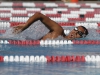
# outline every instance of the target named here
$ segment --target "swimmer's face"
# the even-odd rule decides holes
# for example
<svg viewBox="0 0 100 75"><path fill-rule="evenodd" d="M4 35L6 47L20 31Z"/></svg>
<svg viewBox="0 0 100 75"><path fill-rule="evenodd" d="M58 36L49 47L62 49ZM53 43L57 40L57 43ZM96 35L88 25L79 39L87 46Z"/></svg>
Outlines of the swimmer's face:
<svg viewBox="0 0 100 75"><path fill-rule="evenodd" d="M68 35L68 36L65 37L69 40L73 40L73 39L85 37L85 32L86 30L81 26L77 26L79 27L75 27Z"/></svg>

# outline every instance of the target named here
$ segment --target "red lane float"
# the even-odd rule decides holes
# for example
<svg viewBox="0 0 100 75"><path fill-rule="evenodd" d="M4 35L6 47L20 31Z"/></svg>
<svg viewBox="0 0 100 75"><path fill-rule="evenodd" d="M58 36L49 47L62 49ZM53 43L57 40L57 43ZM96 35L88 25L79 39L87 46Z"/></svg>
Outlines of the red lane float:
<svg viewBox="0 0 100 75"><path fill-rule="evenodd" d="M100 40L76 40L78 41L73 41L73 44L88 44L86 45L91 44L97 45L100 44Z"/></svg>
<svg viewBox="0 0 100 75"><path fill-rule="evenodd" d="M2 34L6 32L6 30L0 30L0 34Z"/></svg>
<svg viewBox="0 0 100 75"><path fill-rule="evenodd" d="M9 42L8 40L9 44L18 45L40 45L40 41L39 40L33 41L35 40L24 40L26 41L22 40L24 41L18 40L9 40Z"/></svg>
<svg viewBox="0 0 100 75"><path fill-rule="evenodd" d="M85 62L85 56L46 56L47 62Z"/></svg>

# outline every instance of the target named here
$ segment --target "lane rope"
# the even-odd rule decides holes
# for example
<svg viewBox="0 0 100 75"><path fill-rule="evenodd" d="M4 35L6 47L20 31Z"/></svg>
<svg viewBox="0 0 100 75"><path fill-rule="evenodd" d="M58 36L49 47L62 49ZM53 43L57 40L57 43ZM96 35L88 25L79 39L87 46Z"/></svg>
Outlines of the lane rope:
<svg viewBox="0 0 100 75"><path fill-rule="evenodd" d="M90 28L98 29L99 26L100 28L100 23L96 23L82 22L75 22L77 23L73 22L57 22L59 25L64 27L69 26L70 27L79 26L81 26L79 25L84 26L89 29ZM19 25L20 24L25 24L24 20L23 22L22 21L20 22L5 22L1 21L0 23L0 27L3 28L7 28ZM22 18L18 19L17 20L23 20ZM13 21L14 20L16 20L14 17Z"/></svg>
<svg viewBox="0 0 100 75"><path fill-rule="evenodd" d="M100 40L72 40L74 41L68 40L0 40L0 44L4 44L7 45L5 44L18 45L64 45L71 44L82 45L86 45L84 44L89 45L99 45L100 44Z"/></svg>
<svg viewBox="0 0 100 75"><path fill-rule="evenodd" d="M81 3L83 4L74 3L53 3L55 2L51 3L53 2L47 3L39 3L31 2L33 3L27 2L29 3L21 2L15 2L17 3L13 2L0 2L1 7L5 7L3 6L8 7L8 6L11 7L18 7L16 6L25 7L70 7L71 8L72 7L77 8L81 7L85 7L88 8L86 7L91 8L99 8L100 7L98 3L89 3L91 4L87 3Z"/></svg>
<svg viewBox="0 0 100 75"><path fill-rule="evenodd" d="M64 56L65 55L59 56L48 56L40 55L42 56L35 55L37 56L30 55L32 56L25 55L27 56L19 55L21 56L15 55L16 56L11 55L9 56L0 56L0 62L100 62L100 55L85 55L87 56L81 55L83 56L75 55L77 56L70 55L66 55Z"/></svg>

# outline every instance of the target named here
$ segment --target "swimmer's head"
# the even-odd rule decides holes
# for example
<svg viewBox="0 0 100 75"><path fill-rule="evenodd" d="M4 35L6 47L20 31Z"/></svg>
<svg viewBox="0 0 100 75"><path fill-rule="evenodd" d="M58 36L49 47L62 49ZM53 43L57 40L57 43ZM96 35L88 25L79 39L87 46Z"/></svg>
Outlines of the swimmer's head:
<svg viewBox="0 0 100 75"><path fill-rule="evenodd" d="M72 40L78 38L83 38L87 36L88 34L88 30L83 26L77 26L79 27L75 27L72 31L70 31L68 35L64 37L67 38L68 40Z"/></svg>

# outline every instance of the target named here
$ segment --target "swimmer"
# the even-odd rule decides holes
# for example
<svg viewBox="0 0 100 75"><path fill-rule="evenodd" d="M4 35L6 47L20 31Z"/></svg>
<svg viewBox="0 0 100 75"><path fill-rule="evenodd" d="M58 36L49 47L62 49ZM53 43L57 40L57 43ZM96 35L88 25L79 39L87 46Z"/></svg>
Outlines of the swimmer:
<svg viewBox="0 0 100 75"><path fill-rule="evenodd" d="M73 40L73 39L86 37L88 35L88 31L84 26L80 26L76 27L66 36L62 27L57 23L52 20L48 17L44 15L41 13L38 12L36 13L28 19L26 23L24 24L23 24L13 27L14 28L13 33L16 34L20 33L27 29L27 28L31 26L31 24L39 20L50 30L47 34L42 37L41 36L41 40L52 39L54 39L58 37L58 36L62 36L68 40ZM33 35L35 34L31 34L29 35Z"/></svg>

